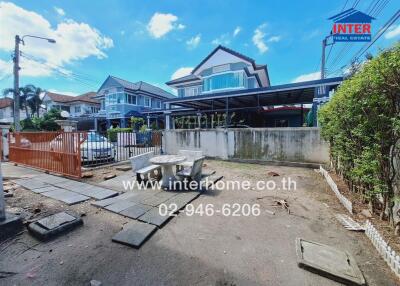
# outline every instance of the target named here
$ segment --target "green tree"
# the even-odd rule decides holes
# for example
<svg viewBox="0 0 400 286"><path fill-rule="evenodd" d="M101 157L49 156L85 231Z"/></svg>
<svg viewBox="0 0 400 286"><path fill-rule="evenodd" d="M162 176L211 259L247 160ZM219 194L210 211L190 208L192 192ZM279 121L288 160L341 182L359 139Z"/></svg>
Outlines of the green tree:
<svg viewBox="0 0 400 286"><path fill-rule="evenodd" d="M39 87L36 87L32 85L32 92L27 99L26 104L27 102L27 104L31 110L31 114L32 118L36 113L36 115L38 118L40 114L40 109L43 102L41 96L42 93L45 92L44 90Z"/></svg>
<svg viewBox="0 0 400 286"><path fill-rule="evenodd" d="M336 171L346 180L353 191L358 192L369 202L372 208L378 205L383 219L387 217L394 226L394 219L393 208L396 197L394 186L396 172L394 161L399 158L398 150L400 135L400 43L394 47L382 52L375 58L371 58L356 70L351 78L343 82L329 103L323 106L320 110L318 116L324 138L330 142L331 148L331 158Z"/></svg>

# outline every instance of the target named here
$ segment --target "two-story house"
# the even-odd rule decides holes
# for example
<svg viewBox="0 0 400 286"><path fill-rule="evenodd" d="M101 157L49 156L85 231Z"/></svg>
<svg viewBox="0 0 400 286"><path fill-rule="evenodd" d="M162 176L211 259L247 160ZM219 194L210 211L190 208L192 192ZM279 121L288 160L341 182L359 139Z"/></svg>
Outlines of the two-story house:
<svg viewBox="0 0 400 286"><path fill-rule="evenodd" d="M196 126L202 128L229 127L233 126L270 127L295 127L304 125L305 117L313 101L316 89L323 82L296 83L278 86L271 86L267 66L256 63L254 59L223 46L218 46L193 69L189 75L166 82L167 85L177 90L178 98L165 100L166 110L158 112L149 113L152 117L165 118L167 128L192 128ZM185 125L181 122L191 122ZM332 86L337 85L336 80Z"/></svg>
<svg viewBox="0 0 400 286"><path fill-rule="evenodd" d="M125 127L129 126L129 119L133 116L145 118L144 112L162 109L164 100L174 98L175 96L160 88L142 81L133 83L113 76L108 76L97 92L97 98L101 103L101 107L98 115L106 117L107 127L113 126L116 127Z"/></svg>
<svg viewBox="0 0 400 286"><path fill-rule="evenodd" d="M53 108L61 110L68 111L71 117L78 117L87 116L92 114L96 114L100 109L100 101L96 98L97 94L95 92L91 92L85 93L81 95L75 96L66 95L49 92L46 92L42 100L45 107L47 111Z"/></svg>

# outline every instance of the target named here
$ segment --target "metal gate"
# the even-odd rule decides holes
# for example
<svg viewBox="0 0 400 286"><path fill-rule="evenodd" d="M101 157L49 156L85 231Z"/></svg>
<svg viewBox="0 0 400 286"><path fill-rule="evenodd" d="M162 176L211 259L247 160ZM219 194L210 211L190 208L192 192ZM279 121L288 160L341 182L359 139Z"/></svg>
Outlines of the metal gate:
<svg viewBox="0 0 400 286"><path fill-rule="evenodd" d="M162 131L146 131L142 132L136 131L132 132L105 132L101 133L97 132L88 132L87 140L81 145L82 164L86 166L94 166L129 160L130 157L152 151L156 154L162 154Z"/></svg>
<svg viewBox="0 0 400 286"><path fill-rule="evenodd" d="M81 144L87 139L87 132L17 132L15 133L9 133L8 141L9 143L9 160L16 163L33 167L71 177L81 178Z"/></svg>

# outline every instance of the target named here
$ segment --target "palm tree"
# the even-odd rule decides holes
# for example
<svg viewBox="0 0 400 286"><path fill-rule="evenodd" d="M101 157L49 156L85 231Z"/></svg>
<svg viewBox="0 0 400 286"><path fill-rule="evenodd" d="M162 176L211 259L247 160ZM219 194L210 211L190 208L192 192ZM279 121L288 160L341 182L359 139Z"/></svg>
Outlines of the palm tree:
<svg viewBox="0 0 400 286"><path fill-rule="evenodd" d="M40 110L43 100L42 102L41 94L45 91L39 87L36 87L32 85L30 87L32 91L32 93L30 93L26 101L27 104L31 110L31 115L33 116L36 112L36 116L39 117Z"/></svg>
<svg viewBox="0 0 400 286"><path fill-rule="evenodd" d="M23 87L20 87L19 90L20 98L19 105L19 109L24 109L26 114L26 117L29 118L28 107L27 102L27 98L34 92L34 88L36 88L32 85L27 85ZM3 96L6 96L10 94L10 93L14 93L14 89L12 88L8 88L4 90L3 91Z"/></svg>

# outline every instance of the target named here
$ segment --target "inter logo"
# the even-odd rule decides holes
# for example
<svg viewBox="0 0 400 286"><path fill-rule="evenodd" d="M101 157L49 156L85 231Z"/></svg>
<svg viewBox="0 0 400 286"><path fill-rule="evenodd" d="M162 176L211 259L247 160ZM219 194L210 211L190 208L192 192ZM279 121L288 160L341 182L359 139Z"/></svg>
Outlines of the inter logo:
<svg viewBox="0 0 400 286"><path fill-rule="evenodd" d="M357 10L351 8L336 15L329 18L329 20L333 20L334 22L331 33L333 37L334 42L371 42L371 21L376 19L375 18Z"/></svg>

